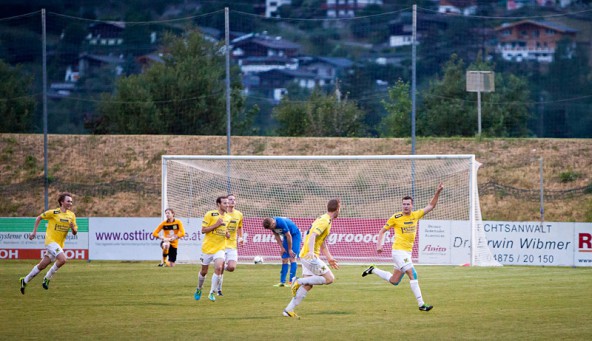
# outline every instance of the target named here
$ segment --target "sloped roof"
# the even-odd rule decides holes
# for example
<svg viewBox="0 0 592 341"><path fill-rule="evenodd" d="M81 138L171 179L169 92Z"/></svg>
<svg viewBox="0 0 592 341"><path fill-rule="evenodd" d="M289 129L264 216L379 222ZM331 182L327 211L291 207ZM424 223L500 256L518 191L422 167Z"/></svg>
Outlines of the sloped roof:
<svg viewBox="0 0 592 341"><path fill-rule="evenodd" d="M522 20L517 22L511 23L506 23L499 26L494 29L497 31L525 24L530 24L543 27L548 28L564 33L575 33L579 31L566 25L559 23L548 21L523 20Z"/></svg>
<svg viewBox="0 0 592 341"><path fill-rule="evenodd" d="M109 64L120 64L126 61L125 60L125 59L118 56L106 55L90 54L84 53L80 55L79 59L87 59L101 62Z"/></svg>
<svg viewBox="0 0 592 341"><path fill-rule="evenodd" d="M352 67L354 63L350 59L338 57L316 57L320 60L338 67L347 68Z"/></svg>

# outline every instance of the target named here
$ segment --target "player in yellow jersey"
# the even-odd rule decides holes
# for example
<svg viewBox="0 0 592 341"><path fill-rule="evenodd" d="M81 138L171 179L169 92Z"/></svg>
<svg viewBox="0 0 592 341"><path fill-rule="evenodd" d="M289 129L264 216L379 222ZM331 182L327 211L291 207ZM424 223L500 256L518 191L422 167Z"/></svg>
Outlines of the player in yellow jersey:
<svg viewBox="0 0 592 341"><path fill-rule="evenodd" d="M388 220L383 228L379 231L377 242L377 252L382 253L384 235L389 229L393 228L394 234L392 249L392 256L394 263L394 270L392 274L386 271L379 269L372 265L362 273L362 278L370 274L374 274L396 286L400 283L405 274L409 276L411 289L416 298L420 311L429 311L434 307L425 303L422 296L417 277L417 273L412 262L411 252L414 244L417 231L418 221L426 214L433 210L436 206L440 194L444 187L442 183L439 183L434 195L427 206L419 210L413 211L413 199L409 196L402 198L402 211L396 213Z"/></svg>
<svg viewBox="0 0 592 341"><path fill-rule="evenodd" d="M205 214L202 223L202 233L205 234L202 244L201 263L201 269L198 275L198 284L194 296L195 300L200 300L202 292L202 288L208 272L209 264L214 262L215 272L212 277L210 293L208 297L211 301L215 301L214 291L218 288L219 280L224 263L225 256L226 240L230 236L227 230L228 222L228 217L226 213L228 206L228 200L226 196L216 198L217 209L209 211Z"/></svg>
<svg viewBox="0 0 592 341"><path fill-rule="evenodd" d="M60 207L50 210L44 212L36 218L33 232L30 234L29 239L34 241L41 220L48 220L45 238L45 245L46 251L42 259L30 272L26 277L20 278L20 292L24 295L26 285L41 271L45 269L51 262L55 262L45 276L42 283L42 287L47 290L51 279L55 272L66 263L67 258L63 250L65 240L69 230L72 230L72 234L76 235L78 231L75 214L70 210L73 204L72 195L68 192L59 194L58 201Z"/></svg>
<svg viewBox="0 0 592 341"><path fill-rule="evenodd" d="M223 296L222 292L223 276L225 270L232 272L236 269L238 259L237 242L244 246L243 233L243 214L239 211L235 209L236 203L236 197L232 194L227 195L228 203L228 208L227 213L229 222L227 227L230 237L226 239L225 260L225 264L222 268L219 280L219 284L217 289L217 293L219 296Z"/></svg>
<svg viewBox="0 0 592 341"><path fill-rule="evenodd" d="M298 318L294 310L307 295L314 285L328 285L332 283L335 278L329 267L319 258L322 253L327 259L330 266L335 269L339 268L338 264L331 254L325 242L330 232L333 220L337 218L340 212L340 199L330 199L327 205L327 212L315 220L305 235L303 247L300 253L302 268L302 278L292 280L292 292L293 298L283 312L283 316Z"/></svg>
<svg viewBox="0 0 592 341"><path fill-rule="evenodd" d="M166 266L174 267L177 258L178 244L178 240L186 234L182 222L174 217L175 214L172 208L167 208L165 211L166 220L160 223L157 228L153 232L153 236L160 239L161 241L160 245L162 249L162 262L157 266L161 267ZM162 231L164 235L160 236L160 231Z"/></svg>

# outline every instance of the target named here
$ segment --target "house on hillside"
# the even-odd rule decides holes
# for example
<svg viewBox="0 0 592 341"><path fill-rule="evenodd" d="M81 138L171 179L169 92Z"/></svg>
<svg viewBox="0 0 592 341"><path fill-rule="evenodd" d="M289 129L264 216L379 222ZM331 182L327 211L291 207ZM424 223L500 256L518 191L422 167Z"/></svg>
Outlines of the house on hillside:
<svg viewBox="0 0 592 341"><path fill-rule="evenodd" d="M292 58L300 54L301 46L299 44L289 41L278 36L270 36L264 33L264 34L251 33L236 38L231 41L232 49L232 57L239 59L249 57L258 57L275 56Z"/></svg>
<svg viewBox="0 0 592 341"><path fill-rule="evenodd" d="M329 18L352 18L356 16L356 12L370 5L383 5L383 0L328 0L322 5L322 9L326 11L326 16Z"/></svg>
<svg viewBox="0 0 592 341"><path fill-rule="evenodd" d="M531 60L548 63L552 61L557 44L560 40L567 39L571 41L574 48L577 30L564 25L548 21L521 20L517 22L504 24L495 28L495 30L498 42L496 48L496 52L500 54L504 60L520 62L527 60Z"/></svg>
<svg viewBox="0 0 592 341"><path fill-rule="evenodd" d="M307 56L299 58L300 62L300 69L316 74L319 80L323 80L324 85L335 83L336 79L340 77L355 64L350 59L337 57L313 57Z"/></svg>
<svg viewBox="0 0 592 341"><path fill-rule="evenodd" d="M114 46L122 45L123 43L122 33L125 29L125 22L107 21L109 22L95 22L89 25L89 32L85 39L89 45Z"/></svg>
<svg viewBox="0 0 592 341"><path fill-rule="evenodd" d="M281 6L285 5L289 5L291 4L291 0L266 0L265 3L265 17L269 18L270 17L279 17L279 15L278 11Z"/></svg>
<svg viewBox="0 0 592 341"><path fill-rule="evenodd" d="M266 97L271 99L276 103L280 101L285 94L287 94L287 88L290 83L294 83L302 88L313 90L316 87L321 87L329 84L331 80L330 77L325 77L319 76L313 72L299 69L300 70L289 70L285 69L281 70L278 69L260 73L258 74L259 82L257 86L258 90Z"/></svg>
<svg viewBox="0 0 592 341"><path fill-rule="evenodd" d="M388 46L395 47L412 46L413 31L411 14L406 13L401 13L398 18L389 21L388 26L389 35ZM422 40L430 36L437 37L450 26L450 17L436 14L431 14L427 13L417 17L416 39L417 39L416 45L419 45Z"/></svg>
<svg viewBox="0 0 592 341"><path fill-rule="evenodd" d="M570 0L506 0L506 6L507 10L513 10L521 8L525 6L529 6L554 7L559 7L563 8L569 6L574 1Z"/></svg>
<svg viewBox="0 0 592 341"><path fill-rule="evenodd" d="M467 16L476 14L477 10L477 0L439 0L438 12L441 13L457 14Z"/></svg>
<svg viewBox="0 0 592 341"><path fill-rule="evenodd" d="M81 77L92 71L94 69L105 67L111 67L117 77L123 73L123 65L126 61L122 55L118 56L108 55L102 55L94 54L82 53L78 60L78 68L79 76Z"/></svg>

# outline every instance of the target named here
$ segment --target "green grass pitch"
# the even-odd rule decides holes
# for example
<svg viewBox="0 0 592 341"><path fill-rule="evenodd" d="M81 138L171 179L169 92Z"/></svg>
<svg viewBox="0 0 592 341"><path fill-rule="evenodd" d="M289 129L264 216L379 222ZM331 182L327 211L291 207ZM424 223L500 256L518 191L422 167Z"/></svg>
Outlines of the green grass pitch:
<svg viewBox="0 0 592 341"><path fill-rule="evenodd" d="M0 340L40 339L91 339L96 340L131 339L228 340L234 338L249 340L378 340L411 339L445 340L456 339L517 339L582 340L592 338L592 268L536 267L511 267L493 268L434 266L417 266L420 284L426 302L435 306L431 312L419 312L407 278L396 288L375 276L361 277L364 266L345 266L335 271L336 281L332 285L315 287L296 310L302 319L284 318L281 313L291 298L290 289L272 287L278 281L280 265L262 265L240 264L235 272L225 274L224 296L211 303L205 294L199 302L193 299L197 279L198 265L179 264L174 268L158 268L154 262L95 262L71 261L56 274L47 291L41 287L44 271L28 284L24 297L19 290L19 277L27 275L35 261L0 261ZM206 294L210 286L212 267L204 286ZM380 266L387 271L391 266Z"/></svg>

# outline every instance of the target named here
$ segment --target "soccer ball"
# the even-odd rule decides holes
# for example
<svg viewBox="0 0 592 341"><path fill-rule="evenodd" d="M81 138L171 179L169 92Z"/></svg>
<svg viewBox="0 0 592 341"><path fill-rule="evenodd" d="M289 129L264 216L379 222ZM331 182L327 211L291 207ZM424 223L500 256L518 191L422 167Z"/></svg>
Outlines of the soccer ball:
<svg viewBox="0 0 592 341"><path fill-rule="evenodd" d="M254 264L262 264L264 262L263 257L259 256L255 256L253 262L254 260Z"/></svg>

